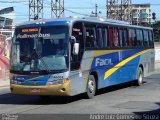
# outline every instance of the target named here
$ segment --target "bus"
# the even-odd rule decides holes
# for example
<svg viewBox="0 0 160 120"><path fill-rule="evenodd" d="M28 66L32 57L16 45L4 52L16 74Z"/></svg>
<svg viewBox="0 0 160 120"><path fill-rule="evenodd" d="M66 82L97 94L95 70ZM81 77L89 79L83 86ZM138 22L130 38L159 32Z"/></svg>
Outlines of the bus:
<svg viewBox="0 0 160 120"><path fill-rule="evenodd" d="M12 42L10 64L10 88L12 93L24 95L36 95L41 97L52 96L72 96L83 93L89 98L93 98L93 97L98 89L131 81L135 81L138 86L143 85L143 78L151 74L154 70L154 63L155 55L154 51L153 32L152 28L132 25L125 22L120 21L89 17L87 18L69 17L67 18L63 18L47 20L39 20L21 24L16 27Z"/></svg>

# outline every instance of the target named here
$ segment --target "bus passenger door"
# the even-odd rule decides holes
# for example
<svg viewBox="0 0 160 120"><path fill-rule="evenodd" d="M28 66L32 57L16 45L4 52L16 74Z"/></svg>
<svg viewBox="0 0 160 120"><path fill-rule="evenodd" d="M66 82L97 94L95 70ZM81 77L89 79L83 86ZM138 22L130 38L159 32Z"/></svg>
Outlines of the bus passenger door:
<svg viewBox="0 0 160 120"><path fill-rule="evenodd" d="M84 91L84 87L86 80L84 78L85 76L83 72L84 71L81 64L82 64L82 59L84 52L84 39L83 30L84 32L83 27L83 23L81 22L77 22L73 24L72 33L71 35L75 37L76 39L76 43L79 43L79 51L77 55L73 54L73 43L75 43L71 41L71 50L70 55L71 53L70 62L70 78L69 78L71 82L71 94L74 95L81 93L85 92Z"/></svg>
<svg viewBox="0 0 160 120"><path fill-rule="evenodd" d="M72 53L73 49L73 43L71 43L71 71L79 70L80 68L80 66L84 50L84 44L83 33L83 29L82 28L83 24L80 22L78 22L73 25L72 33L72 37L73 35L76 39L76 42L79 43L79 51L78 55L75 55Z"/></svg>

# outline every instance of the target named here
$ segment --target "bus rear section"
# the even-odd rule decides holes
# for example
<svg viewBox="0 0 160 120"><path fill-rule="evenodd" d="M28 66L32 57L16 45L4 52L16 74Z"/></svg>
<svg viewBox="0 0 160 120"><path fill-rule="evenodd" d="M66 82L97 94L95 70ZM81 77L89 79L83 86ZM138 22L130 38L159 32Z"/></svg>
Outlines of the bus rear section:
<svg viewBox="0 0 160 120"><path fill-rule="evenodd" d="M77 35L77 39L83 43L82 49L84 49L83 58L80 54L78 59L73 60L78 66L70 71L78 71L82 74L78 74L83 77L86 81L85 82L84 88L90 98L93 97L97 89L105 88L105 87L119 84L131 81L135 81L137 85L142 85L144 81L144 77L151 75L154 71L154 61L155 55L154 50L153 33L152 28L130 25L119 23L114 23L110 22L106 23L90 22L77 22L73 27L73 33ZM77 72L77 76L75 78L79 77ZM82 31L83 35L79 32ZM79 26L81 23L82 26Z"/></svg>

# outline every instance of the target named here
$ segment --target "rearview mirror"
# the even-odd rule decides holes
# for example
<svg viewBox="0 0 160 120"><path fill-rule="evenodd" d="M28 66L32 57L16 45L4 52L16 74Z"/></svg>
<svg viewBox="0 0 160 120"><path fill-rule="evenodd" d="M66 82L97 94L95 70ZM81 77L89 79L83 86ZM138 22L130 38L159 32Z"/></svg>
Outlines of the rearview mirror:
<svg viewBox="0 0 160 120"><path fill-rule="evenodd" d="M79 51L79 43L74 43L73 48L73 53L74 55L78 55Z"/></svg>

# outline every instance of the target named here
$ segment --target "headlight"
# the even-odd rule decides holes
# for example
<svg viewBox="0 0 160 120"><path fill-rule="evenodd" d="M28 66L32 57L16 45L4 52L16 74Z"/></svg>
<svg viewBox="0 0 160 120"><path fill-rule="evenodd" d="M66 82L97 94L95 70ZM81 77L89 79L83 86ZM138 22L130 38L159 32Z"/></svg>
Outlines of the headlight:
<svg viewBox="0 0 160 120"><path fill-rule="evenodd" d="M14 84L14 80L11 79L10 82L12 84Z"/></svg>
<svg viewBox="0 0 160 120"><path fill-rule="evenodd" d="M21 85L22 82L18 82L18 85Z"/></svg>
<svg viewBox="0 0 160 120"><path fill-rule="evenodd" d="M16 84L19 85L23 82L19 82L15 80L10 80L11 85L12 84Z"/></svg>
<svg viewBox="0 0 160 120"><path fill-rule="evenodd" d="M62 79L54 79L56 80L52 79L50 79L47 81L47 85L51 85L62 84L64 83L64 80Z"/></svg>
<svg viewBox="0 0 160 120"><path fill-rule="evenodd" d="M17 81L13 81L13 84L18 84L18 82Z"/></svg>

